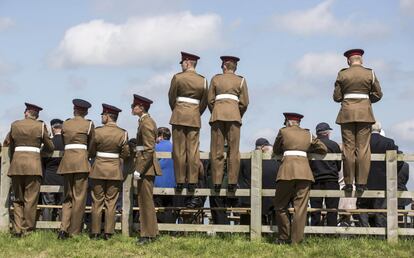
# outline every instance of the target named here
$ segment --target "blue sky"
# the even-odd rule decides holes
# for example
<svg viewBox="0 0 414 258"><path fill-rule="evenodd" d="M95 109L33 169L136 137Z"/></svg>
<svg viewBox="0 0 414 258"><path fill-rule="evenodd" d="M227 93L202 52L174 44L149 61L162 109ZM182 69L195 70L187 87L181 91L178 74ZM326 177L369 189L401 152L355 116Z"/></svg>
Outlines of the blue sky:
<svg viewBox="0 0 414 258"><path fill-rule="evenodd" d="M375 117L381 121L388 136L393 137L404 152L414 152L414 116L411 112L414 89L411 84L414 79L413 51L414 39L414 0L388 1L341 1L337 0L307 1L189 1L182 0L162 1L103 0L98 1L0 1L0 100L4 109L0 112L0 136L4 138L11 122L22 117L25 100L43 106L41 118L46 121L56 117L65 119L70 117L72 110L71 99L77 97L89 100L93 105L89 117L100 125L101 102L112 104L124 109L119 122L133 136L136 132L136 118L131 116L129 107L133 93L146 95L156 101L150 112L160 126L167 126L170 115L167 94L172 75L179 71L180 50L193 52L201 56L197 71L209 79L220 70L220 55L228 54L241 57L238 73L247 79L251 103L243 120L241 151L250 151L257 137L267 137L272 142L283 121L282 112L291 111L304 113L303 126L313 130L318 122L325 121L334 126L333 138L340 141L339 127L334 124L339 107L332 99L333 86L338 70L347 66L341 53L350 48L365 48L365 66L375 69L384 92L384 100L374 105ZM209 149L210 131L208 110L203 116L201 146L204 151Z"/></svg>

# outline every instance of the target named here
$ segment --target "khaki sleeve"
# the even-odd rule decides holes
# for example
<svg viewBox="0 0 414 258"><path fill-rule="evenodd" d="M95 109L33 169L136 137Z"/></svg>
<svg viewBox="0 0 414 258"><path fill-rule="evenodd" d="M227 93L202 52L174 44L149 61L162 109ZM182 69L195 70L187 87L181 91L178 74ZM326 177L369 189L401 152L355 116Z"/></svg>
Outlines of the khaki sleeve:
<svg viewBox="0 0 414 258"><path fill-rule="evenodd" d="M48 153L53 152L55 147L52 140L51 139L47 128L45 124L43 122L42 125L44 127L42 131L43 131L42 140L43 144L42 151Z"/></svg>
<svg viewBox="0 0 414 258"><path fill-rule="evenodd" d="M128 141L129 141L127 132L125 130L125 134L124 139L121 145L121 148L120 157L125 160L126 159L130 156L130 151Z"/></svg>
<svg viewBox="0 0 414 258"><path fill-rule="evenodd" d="M309 151L312 153L316 153L319 154L324 155L326 154L328 150L325 144L319 139L314 136L312 136L312 140L311 147Z"/></svg>
<svg viewBox="0 0 414 258"><path fill-rule="evenodd" d="M372 86L371 91L369 95L369 96L371 103L375 103L379 101L382 97L383 95L380 84L373 70L372 73Z"/></svg>
<svg viewBox="0 0 414 258"><path fill-rule="evenodd" d="M92 124L90 124L90 128L88 136L88 144L87 142L88 147L88 151L90 156L94 153L91 153L91 152L93 148L92 146L96 145L95 144L95 127L93 122L89 122Z"/></svg>
<svg viewBox="0 0 414 258"><path fill-rule="evenodd" d="M168 93L169 103L171 110L174 110L176 103L177 93L176 76L174 75L171 81L170 88Z"/></svg>
<svg viewBox="0 0 414 258"><path fill-rule="evenodd" d="M210 86L208 92L208 107L210 111L211 112L212 112L214 107L216 94L215 85L215 83L214 76L211 81Z"/></svg>
<svg viewBox="0 0 414 258"><path fill-rule="evenodd" d="M13 139L11 135L11 128L7 135L3 143L4 148L5 147L9 147L9 152L8 154L10 159L12 159L14 152L15 144Z"/></svg>
<svg viewBox="0 0 414 258"><path fill-rule="evenodd" d="M204 84L202 97L201 98L199 107L200 113L200 115L202 115L207 107L208 103L208 84L207 79L204 78L203 83Z"/></svg>
<svg viewBox="0 0 414 258"><path fill-rule="evenodd" d="M273 154L275 155L279 155L283 154L284 150L283 149L283 139L282 134L280 129L273 145Z"/></svg>
<svg viewBox="0 0 414 258"><path fill-rule="evenodd" d="M337 78L335 82L335 86L333 96L333 100L336 102L342 102L343 100L343 95L341 86L342 80L341 72L339 72Z"/></svg>
<svg viewBox="0 0 414 258"><path fill-rule="evenodd" d="M249 104L249 100L247 84L245 79L241 79L244 81L242 81L241 92L239 96L239 108L241 116L243 116L246 111Z"/></svg>
<svg viewBox="0 0 414 258"><path fill-rule="evenodd" d="M137 171L143 174L145 174L148 170L153 164L153 160L155 145L155 141L156 137L155 133L156 129L152 126L152 124L147 122L142 125L141 126L140 131L142 135L144 151L142 152L143 158L142 160L138 160L137 165Z"/></svg>

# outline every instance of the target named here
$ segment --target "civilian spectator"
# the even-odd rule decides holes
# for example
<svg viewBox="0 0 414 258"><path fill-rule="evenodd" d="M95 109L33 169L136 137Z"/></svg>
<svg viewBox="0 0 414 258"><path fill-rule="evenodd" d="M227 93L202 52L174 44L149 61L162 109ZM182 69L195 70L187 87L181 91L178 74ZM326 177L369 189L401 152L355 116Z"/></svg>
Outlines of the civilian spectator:
<svg viewBox="0 0 414 258"><path fill-rule="evenodd" d="M341 161L328 161L317 160L311 161L310 165L314 176L315 182L312 184L311 189L318 190L340 190L338 174L341 169ZM336 142L329 139L332 129L327 123L321 122L316 127L317 138L321 140L327 147L329 153L341 153L340 147ZM323 208L323 201L327 209L338 209L339 198L332 198L314 197L309 199L312 208ZM311 226L323 226L325 222L321 220L321 211L311 212ZM337 212L328 212L326 218L327 226L337 226Z"/></svg>

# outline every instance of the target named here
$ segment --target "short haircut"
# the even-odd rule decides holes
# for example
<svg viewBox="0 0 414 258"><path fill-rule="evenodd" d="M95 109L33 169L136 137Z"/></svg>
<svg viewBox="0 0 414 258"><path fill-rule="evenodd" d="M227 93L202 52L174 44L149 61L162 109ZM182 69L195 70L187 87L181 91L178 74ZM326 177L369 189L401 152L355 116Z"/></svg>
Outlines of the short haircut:
<svg viewBox="0 0 414 258"><path fill-rule="evenodd" d="M88 114L88 110L86 109L84 109L74 108L74 115L76 116L80 116L84 117Z"/></svg>
<svg viewBox="0 0 414 258"><path fill-rule="evenodd" d="M106 115L108 115L113 122L116 122L118 118L118 115L116 114L110 113L106 113Z"/></svg>
<svg viewBox="0 0 414 258"><path fill-rule="evenodd" d="M187 60L188 63L194 68L196 68L197 64L197 61L193 60Z"/></svg>
<svg viewBox="0 0 414 258"><path fill-rule="evenodd" d="M159 127L157 131L157 133L158 137L162 137L165 140L170 140L171 136L171 132L169 128L165 127Z"/></svg>
<svg viewBox="0 0 414 258"><path fill-rule="evenodd" d="M237 63L236 63L232 61L227 61L222 64L229 70L234 71L238 70L237 69Z"/></svg>
<svg viewBox="0 0 414 258"><path fill-rule="evenodd" d="M39 116L39 112L31 109L26 109L26 111L31 118L37 119Z"/></svg>
<svg viewBox="0 0 414 258"><path fill-rule="evenodd" d="M358 55L354 55L348 58L350 63L351 63L351 64L356 62L361 63L362 63L362 56Z"/></svg>

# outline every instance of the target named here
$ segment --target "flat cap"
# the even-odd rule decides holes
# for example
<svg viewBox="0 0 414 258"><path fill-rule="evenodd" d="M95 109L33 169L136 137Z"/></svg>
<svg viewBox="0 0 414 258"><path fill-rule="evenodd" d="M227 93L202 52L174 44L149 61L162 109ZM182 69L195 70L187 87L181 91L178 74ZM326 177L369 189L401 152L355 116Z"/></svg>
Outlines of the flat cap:
<svg viewBox="0 0 414 258"><path fill-rule="evenodd" d="M81 109L88 109L92 106L88 101L81 99L73 99L72 102L75 107Z"/></svg>
<svg viewBox="0 0 414 258"><path fill-rule="evenodd" d="M257 147L262 146L269 146L271 145L267 139L263 138L258 138L255 143L256 148Z"/></svg>
<svg viewBox="0 0 414 258"><path fill-rule="evenodd" d="M317 134L319 132L331 130L333 130L329 125L329 124L325 122L320 122L322 123L317 124L316 129Z"/></svg>
<svg viewBox="0 0 414 258"><path fill-rule="evenodd" d="M25 102L26 110L32 110L38 112L42 110L43 110L43 108L34 104L29 103Z"/></svg>
<svg viewBox="0 0 414 258"><path fill-rule="evenodd" d="M52 127L59 124L63 124L63 120L56 118L54 120L53 118L50 122L50 124Z"/></svg>
<svg viewBox="0 0 414 258"><path fill-rule="evenodd" d="M181 52L181 59L180 64L184 63L183 62L183 61L188 60L196 61L200 59L200 57L196 55L189 53L185 52Z"/></svg>
<svg viewBox="0 0 414 258"><path fill-rule="evenodd" d="M120 113L118 112L122 112L122 110L112 105L107 104L103 103L102 106L103 110L101 114L102 116L105 113L109 113L117 115Z"/></svg>
<svg viewBox="0 0 414 258"><path fill-rule="evenodd" d="M221 62L225 62L229 61L237 63L239 60L240 62L240 58L233 56L222 56L219 58L223 61Z"/></svg>

